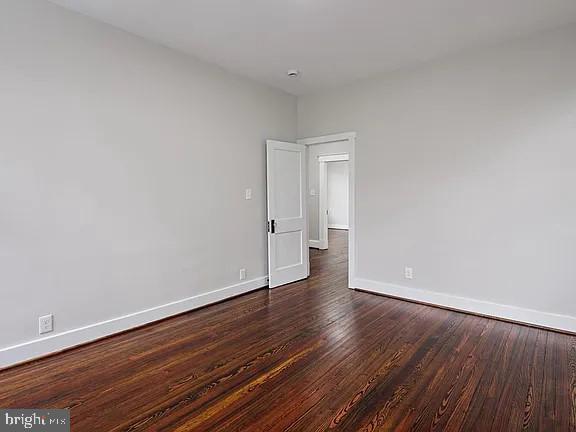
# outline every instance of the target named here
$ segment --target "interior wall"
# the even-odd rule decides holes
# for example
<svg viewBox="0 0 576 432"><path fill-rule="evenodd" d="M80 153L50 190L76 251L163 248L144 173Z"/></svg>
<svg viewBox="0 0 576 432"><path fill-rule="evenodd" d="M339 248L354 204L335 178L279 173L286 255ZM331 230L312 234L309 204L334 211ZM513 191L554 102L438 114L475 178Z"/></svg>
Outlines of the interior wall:
<svg viewBox="0 0 576 432"><path fill-rule="evenodd" d="M40 0L5 0L0 3L0 285L3 312L0 317L0 366L83 341L72 336L77 330L89 339L133 325L155 318L265 284L266 267L264 139L294 140L296 136L296 99ZM357 131L357 274L353 282L374 290L448 303L459 298L473 310L478 304L503 305L502 315L509 313L509 306L546 315L525 314L527 320L548 319L552 326L576 330L573 306L576 302L576 203L572 185L576 184L576 27L467 53L323 93L300 98L298 110L299 137ZM310 239L318 236L317 156L348 152L337 143L309 147ZM37 317L50 313L55 315L55 333L39 338ZM415 279L403 280L404 266L414 267ZM238 283L238 269L247 268L248 282ZM244 188L253 188L253 200L244 200ZM41 341L37 350L13 351Z"/></svg>
<svg viewBox="0 0 576 432"><path fill-rule="evenodd" d="M348 229L349 209L349 178L348 161L327 162L327 196L328 218L328 228L341 229Z"/></svg>
<svg viewBox="0 0 576 432"><path fill-rule="evenodd" d="M356 162L357 273L352 283L356 287L568 330L576 331L576 193L576 25L563 29L457 55L323 93L299 98L298 119L299 137L357 131ZM414 279L404 279L404 267L413 267Z"/></svg>
<svg viewBox="0 0 576 432"><path fill-rule="evenodd" d="M319 242L319 205L320 201L319 188L319 176L320 178L318 158L321 156L325 156L339 154L346 154L350 152L348 140L323 144L316 144L308 146L308 197L309 239L313 242ZM302 137L305 138L313 137L313 135Z"/></svg>
<svg viewBox="0 0 576 432"><path fill-rule="evenodd" d="M0 320L0 365L83 341L70 335L79 328L88 339L163 315L165 310L171 313L266 284L265 139L294 140L296 133L296 98L234 75L41 0L3 0L0 4L0 294L2 309ZM38 336L38 316L54 313L55 332L44 337ZM37 339L47 342L25 352L5 350ZM247 279L239 288L239 268L247 269ZM245 188L252 188L252 200L245 200ZM184 304L174 303L191 297L198 299ZM103 322L101 331L91 326Z"/></svg>

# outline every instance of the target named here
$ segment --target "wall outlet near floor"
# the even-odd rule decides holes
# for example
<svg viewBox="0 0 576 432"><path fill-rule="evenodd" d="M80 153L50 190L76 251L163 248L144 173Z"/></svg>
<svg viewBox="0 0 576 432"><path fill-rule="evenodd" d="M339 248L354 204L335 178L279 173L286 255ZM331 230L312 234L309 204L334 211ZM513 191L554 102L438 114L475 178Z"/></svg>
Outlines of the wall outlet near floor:
<svg viewBox="0 0 576 432"><path fill-rule="evenodd" d="M52 314L40 317L39 318L39 334L43 334L52 332L53 330L53 316Z"/></svg>
<svg viewBox="0 0 576 432"><path fill-rule="evenodd" d="M413 279L413 268L409 267L405 267L404 274L406 279Z"/></svg>
<svg viewBox="0 0 576 432"><path fill-rule="evenodd" d="M240 269L239 274L239 279L241 280L245 280L246 278L246 269Z"/></svg>

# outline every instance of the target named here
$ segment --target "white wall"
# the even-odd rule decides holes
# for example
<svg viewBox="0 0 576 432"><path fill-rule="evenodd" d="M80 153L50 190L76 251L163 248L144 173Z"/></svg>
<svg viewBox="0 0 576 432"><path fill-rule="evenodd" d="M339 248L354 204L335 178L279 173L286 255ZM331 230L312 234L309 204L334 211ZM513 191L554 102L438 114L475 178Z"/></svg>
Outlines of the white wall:
<svg viewBox="0 0 576 432"><path fill-rule="evenodd" d="M0 351L0 366L156 318L264 285L267 272L265 224L265 139L295 140L296 130L296 100L292 96L228 74L219 69L45 2L33 0L3 0L0 4L0 299L0 349L25 343L16 349ZM25 344L38 338L38 316L54 313L57 337L34 344ZM237 287L240 268L247 268L249 283ZM172 302L178 302L143 314L124 316ZM253 200L244 201L244 188L253 188ZM104 321L102 325L70 333L65 332ZM230 290L210 292L232 285Z"/></svg>
<svg viewBox="0 0 576 432"><path fill-rule="evenodd" d="M266 272L264 139L294 140L296 124L295 99L40 0L2 0L0 8L0 366L71 345L263 285ZM358 131L357 170L358 271L354 283L377 291L498 314L576 331L574 305L576 301L576 168L576 27L458 56L353 85L331 92L299 99L299 136L306 137L349 131ZM55 314L55 333L45 338L37 336L37 317L49 313ZM401 278L405 265L415 267L414 281ZM238 268L247 268L249 282L238 285ZM311 217L317 219L317 197L310 197ZM254 200L244 201L245 187L253 188Z"/></svg>
<svg viewBox="0 0 576 432"><path fill-rule="evenodd" d="M299 98L299 137L356 131L357 273L353 285L376 291L576 331L576 25L550 33L466 53L324 93ZM414 267L414 280L404 280L404 267Z"/></svg>
<svg viewBox="0 0 576 432"><path fill-rule="evenodd" d="M318 159L320 156L324 156L340 154L346 154L350 152L348 140L323 144L315 144L307 147L308 153L308 186L309 190L308 199L309 238L313 243L320 241L319 230L320 221L319 218L319 206L320 202L319 187L319 176L320 178Z"/></svg>
<svg viewBox="0 0 576 432"><path fill-rule="evenodd" d="M336 162L327 162L327 194L328 216L328 228L344 229L348 229L349 207L348 209L349 195L348 183L349 179L348 161L340 161Z"/></svg>

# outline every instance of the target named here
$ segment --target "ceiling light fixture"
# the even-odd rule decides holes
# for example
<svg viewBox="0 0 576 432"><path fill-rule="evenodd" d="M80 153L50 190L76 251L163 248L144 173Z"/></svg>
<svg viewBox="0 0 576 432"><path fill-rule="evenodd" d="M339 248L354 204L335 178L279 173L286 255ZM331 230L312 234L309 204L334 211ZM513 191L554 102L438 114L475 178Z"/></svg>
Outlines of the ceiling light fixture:
<svg viewBox="0 0 576 432"><path fill-rule="evenodd" d="M300 72L296 69L291 69L287 71L287 75L292 78L295 78L299 76L300 74Z"/></svg>

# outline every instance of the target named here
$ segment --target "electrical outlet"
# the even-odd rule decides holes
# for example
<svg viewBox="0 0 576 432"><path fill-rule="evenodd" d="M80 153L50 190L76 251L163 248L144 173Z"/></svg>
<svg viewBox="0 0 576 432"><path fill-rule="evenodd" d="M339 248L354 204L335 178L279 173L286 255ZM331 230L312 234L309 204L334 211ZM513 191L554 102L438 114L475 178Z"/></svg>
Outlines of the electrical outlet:
<svg viewBox="0 0 576 432"><path fill-rule="evenodd" d="M246 269L240 269L239 274L240 281L241 280L245 280L246 278Z"/></svg>
<svg viewBox="0 0 576 432"><path fill-rule="evenodd" d="M53 316L52 314L40 317L39 318L39 334L43 334L48 333L53 331Z"/></svg>
<svg viewBox="0 0 576 432"><path fill-rule="evenodd" d="M413 279L413 268L409 267L406 267L405 270L405 278L408 279Z"/></svg>
<svg viewBox="0 0 576 432"><path fill-rule="evenodd" d="M252 190L251 188L247 188L245 191L245 199L247 200L251 200L252 198Z"/></svg>

